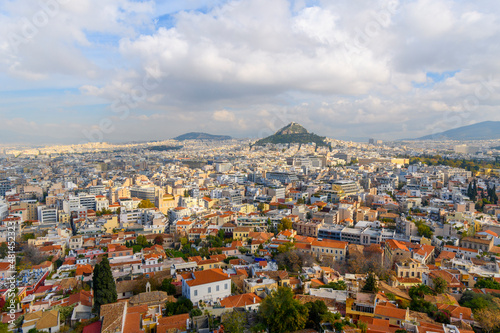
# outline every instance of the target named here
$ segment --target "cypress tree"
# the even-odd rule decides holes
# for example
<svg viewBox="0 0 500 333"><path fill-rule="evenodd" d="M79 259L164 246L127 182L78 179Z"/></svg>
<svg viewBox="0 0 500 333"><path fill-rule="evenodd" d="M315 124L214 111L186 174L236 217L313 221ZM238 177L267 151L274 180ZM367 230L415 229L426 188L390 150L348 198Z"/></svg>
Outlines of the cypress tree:
<svg viewBox="0 0 500 333"><path fill-rule="evenodd" d="M95 312L99 313L101 305L117 302L117 294L115 281L112 274L109 262L107 257L104 257L100 263L95 266L93 274L94 307Z"/></svg>

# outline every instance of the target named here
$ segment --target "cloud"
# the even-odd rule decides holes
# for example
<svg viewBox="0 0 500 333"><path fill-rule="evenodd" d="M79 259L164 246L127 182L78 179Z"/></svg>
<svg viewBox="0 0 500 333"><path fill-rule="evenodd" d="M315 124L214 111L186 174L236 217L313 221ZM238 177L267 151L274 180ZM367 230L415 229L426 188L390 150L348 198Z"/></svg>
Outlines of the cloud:
<svg viewBox="0 0 500 333"><path fill-rule="evenodd" d="M272 133L290 121L299 122L317 134L334 136L376 136L385 139L419 136L438 127L446 129L475 120L499 120L500 65L497 60L500 50L499 1L397 0L316 2L279 0L181 1L158 1L108 0L61 1L54 15L27 40L14 47L12 36L23 36L23 24L31 23L42 8L36 0L23 2L6 1L0 4L0 79L4 100L0 113L5 119L24 118L33 135L44 136L49 131L29 125L32 118L39 120L41 109L53 108L63 110L57 117L49 113L45 122L65 126L83 121L88 128L105 118L113 119L116 130L106 135L109 140L149 139L209 128L211 132L252 137ZM476 96L484 81L492 81L492 92L485 98ZM118 117L113 110L117 103L127 108L128 117ZM67 106L72 99L78 101L78 111ZM467 112L466 105L472 99L475 107ZM75 130L66 133L69 137L81 135ZM429 79L429 73L435 76L440 79ZM12 99L11 90L19 95ZM72 90L71 98L65 95Z"/></svg>
<svg viewBox="0 0 500 333"><path fill-rule="evenodd" d="M218 110L220 111L215 111L212 116L212 117L215 121L226 122L234 122L235 120L235 116L232 112L225 110Z"/></svg>

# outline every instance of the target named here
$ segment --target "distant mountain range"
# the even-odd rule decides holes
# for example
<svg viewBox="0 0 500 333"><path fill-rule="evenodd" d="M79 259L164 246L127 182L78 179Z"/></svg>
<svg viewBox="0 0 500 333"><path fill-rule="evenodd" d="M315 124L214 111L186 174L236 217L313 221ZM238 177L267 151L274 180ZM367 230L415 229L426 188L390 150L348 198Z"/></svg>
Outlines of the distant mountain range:
<svg viewBox="0 0 500 333"><path fill-rule="evenodd" d="M299 124L292 122L286 126L276 132L275 134L257 141L254 145L262 146L269 143L274 144L302 143L306 144L313 142L318 146L327 146L324 140L325 138L312 133L309 133L304 127Z"/></svg>
<svg viewBox="0 0 500 333"><path fill-rule="evenodd" d="M470 125L461 127L439 133L425 136L411 140L491 140L500 139L500 121L488 121Z"/></svg>
<svg viewBox="0 0 500 333"><path fill-rule="evenodd" d="M173 139L178 141L191 140L216 140L218 141L229 140L233 139L229 136L221 135L213 135L205 133L199 132L191 132L178 136Z"/></svg>

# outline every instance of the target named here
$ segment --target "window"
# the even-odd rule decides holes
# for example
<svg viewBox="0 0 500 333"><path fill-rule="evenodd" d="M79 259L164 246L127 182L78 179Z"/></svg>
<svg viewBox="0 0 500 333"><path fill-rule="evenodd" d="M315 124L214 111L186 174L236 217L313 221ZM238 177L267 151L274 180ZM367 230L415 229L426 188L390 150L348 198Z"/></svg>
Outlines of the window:
<svg viewBox="0 0 500 333"><path fill-rule="evenodd" d="M208 293L211 293L211 287L208 287Z"/></svg>
<svg viewBox="0 0 500 333"><path fill-rule="evenodd" d="M228 284L226 282L225 286L225 290L229 289L228 288Z"/></svg>
<svg viewBox="0 0 500 333"><path fill-rule="evenodd" d="M219 285L216 286L216 290L218 293L219 289Z"/></svg>
<svg viewBox="0 0 500 333"><path fill-rule="evenodd" d="M194 290L194 296L197 296L198 295L198 291L196 290Z"/></svg>

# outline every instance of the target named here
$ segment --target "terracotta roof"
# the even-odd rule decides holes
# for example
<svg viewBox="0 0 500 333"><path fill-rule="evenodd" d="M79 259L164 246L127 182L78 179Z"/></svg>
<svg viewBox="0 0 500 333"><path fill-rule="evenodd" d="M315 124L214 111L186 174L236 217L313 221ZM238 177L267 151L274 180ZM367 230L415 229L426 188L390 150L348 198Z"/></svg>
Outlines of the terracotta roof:
<svg viewBox="0 0 500 333"><path fill-rule="evenodd" d="M312 246L323 247L331 248L344 249L348 244L347 242L331 240L326 240L318 241L320 240L316 240L312 242Z"/></svg>
<svg viewBox="0 0 500 333"><path fill-rule="evenodd" d="M127 313L126 316L125 320L125 324L123 328L123 333L142 333L145 331L140 328L141 324L141 314L136 312L137 313Z"/></svg>
<svg viewBox="0 0 500 333"><path fill-rule="evenodd" d="M405 320L406 316L406 310L398 308L392 307L394 306L380 305L380 304L375 307L375 312L374 312L376 316L380 316L390 318L396 318L401 320Z"/></svg>
<svg viewBox="0 0 500 333"><path fill-rule="evenodd" d="M472 321L473 319L472 315L472 311L470 308L447 304L437 304L439 310L447 310L451 313L453 318L460 318L460 315L462 315L462 319Z"/></svg>
<svg viewBox="0 0 500 333"><path fill-rule="evenodd" d="M93 323L89 325L88 325L83 328L83 333L100 333L101 331L102 322L98 321Z"/></svg>
<svg viewBox="0 0 500 333"><path fill-rule="evenodd" d="M210 283L218 282L219 281L230 280L230 277L226 274L219 268L213 269L198 271L188 274L182 275L182 277L186 282L187 285L191 287L205 284Z"/></svg>
<svg viewBox="0 0 500 333"><path fill-rule="evenodd" d="M409 250L405 244L396 240L392 239L390 239L386 241L386 246L387 246L392 250L396 250L398 249L404 251L408 251L409 253Z"/></svg>
<svg viewBox="0 0 500 333"><path fill-rule="evenodd" d="M123 302L118 302L114 303L106 304L102 305L100 309L100 317L103 317L102 324L102 328L101 333L113 333L118 332L122 330L122 324L125 306L127 304Z"/></svg>
<svg viewBox="0 0 500 333"><path fill-rule="evenodd" d="M176 315L168 317L163 317L158 320L157 333L165 333L169 330L174 328L179 330L181 331L185 331L186 329L186 325L187 321L189 318L189 314L179 314L181 315Z"/></svg>
<svg viewBox="0 0 500 333"><path fill-rule="evenodd" d="M87 306L92 307L92 296L90 292L83 290L78 293L71 295L70 296L68 300L68 305L72 305L76 303L80 303L83 305Z"/></svg>
<svg viewBox="0 0 500 333"><path fill-rule="evenodd" d="M254 293L246 293L248 294L244 294L232 296L227 297L220 301L221 305L227 308L241 307L249 305L261 303L262 299Z"/></svg>
<svg viewBox="0 0 500 333"><path fill-rule="evenodd" d="M57 310L51 310L43 312L42 317L37 321L36 326L35 326L37 330L43 330L58 326L59 322L59 311Z"/></svg>

